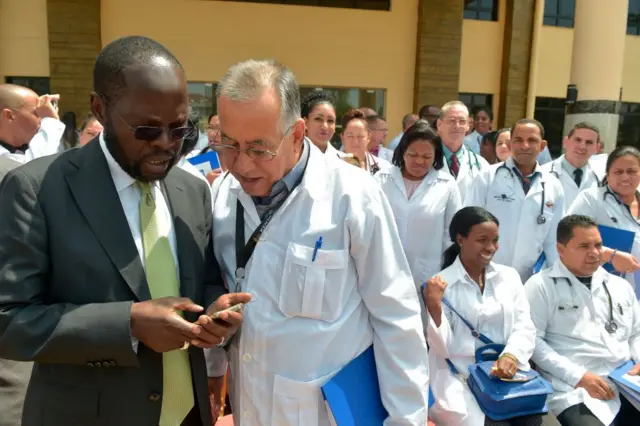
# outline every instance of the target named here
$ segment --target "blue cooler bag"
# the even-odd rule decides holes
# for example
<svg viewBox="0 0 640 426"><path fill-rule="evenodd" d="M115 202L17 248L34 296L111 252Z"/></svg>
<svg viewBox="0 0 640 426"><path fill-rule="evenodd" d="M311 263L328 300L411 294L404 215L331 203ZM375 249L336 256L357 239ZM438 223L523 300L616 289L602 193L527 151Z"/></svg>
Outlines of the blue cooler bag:
<svg viewBox="0 0 640 426"><path fill-rule="evenodd" d="M550 384L545 380L534 370L526 371L518 370L513 379L504 380L491 374L491 369L505 347L504 345L495 343L486 336L479 332L461 315L456 311L447 299L443 298L442 303L461 319L464 324L470 329L472 335L482 341L486 345L477 349L475 355L476 363L469 366L469 377L465 380L481 409L486 416L495 421L500 421L517 417L548 413L546 402L547 397L553 390ZM451 361L447 359L447 363L453 375L460 376L460 374Z"/></svg>
<svg viewBox="0 0 640 426"><path fill-rule="evenodd" d="M536 371L532 370L526 372L519 370L514 378L519 381L505 381L490 374L495 361L483 361L469 366L469 375L467 382L470 389L483 412L492 420L500 421L516 417L547 413L548 409L546 402L547 396L552 393L552 388L549 383L540 376Z"/></svg>

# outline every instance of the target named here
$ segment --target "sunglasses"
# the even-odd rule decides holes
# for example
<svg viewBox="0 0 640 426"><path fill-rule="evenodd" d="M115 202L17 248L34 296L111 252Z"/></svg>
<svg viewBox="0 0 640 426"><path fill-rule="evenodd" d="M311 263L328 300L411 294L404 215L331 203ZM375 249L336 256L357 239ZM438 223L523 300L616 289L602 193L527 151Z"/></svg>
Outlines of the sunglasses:
<svg viewBox="0 0 640 426"><path fill-rule="evenodd" d="M151 142L157 140L166 132L170 141L175 142L195 135L196 130L195 125L191 126L188 125L175 128L168 128L153 126L131 126L113 107L112 110L117 117L121 120L123 124L131 130L135 138L142 141ZM105 98L101 97L108 106L109 104Z"/></svg>

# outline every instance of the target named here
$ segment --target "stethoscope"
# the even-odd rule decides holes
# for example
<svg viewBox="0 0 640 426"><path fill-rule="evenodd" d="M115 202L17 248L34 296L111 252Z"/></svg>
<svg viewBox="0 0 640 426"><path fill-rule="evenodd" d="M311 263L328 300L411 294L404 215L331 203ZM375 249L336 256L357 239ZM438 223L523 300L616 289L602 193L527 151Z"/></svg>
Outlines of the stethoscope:
<svg viewBox="0 0 640 426"><path fill-rule="evenodd" d="M606 197L609 196L613 198L619 206L622 206L632 219L632 222L636 224L636 225L640 225L637 219L633 217L630 210L628 206L621 201L618 197L611 189L608 185L604 185L605 191L603 194L603 202L606 202ZM617 225L619 222L617 218L611 217L612 222Z"/></svg>
<svg viewBox="0 0 640 426"><path fill-rule="evenodd" d="M542 198L540 206L540 211L538 216L536 219L537 224L541 225L545 224L547 220L543 213L544 213L544 208L546 200L546 193L545 182L541 180L542 192ZM512 179L515 177L513 172L506 164L504 161L496 170L496 175L503 169L509 172L509 174Z"/></svg>
<svg viewBox="0 0 640 426"><path fill-rule="evenodd" d="M551 170L548 172L553 175L557 178L560 179L559 174L555 169L556 163L552 161ZM601 186L601 181L593 170L591 170L591 172L596 180L597 186Z"/></svg>
<svg viewBox="0 0 640 426"><path fill-rule="evenodd" d="M370 172L370 173L373 177L376 173L380 171L380 167L378 163L375 159L373 155L367 152L365 156L366 165ZM369 164L369 159L370 157L373 164Z"/></svg>
<svg viewBox="0 0 640 426"><path fill-rule="evenodd" d="M605 329L609 334L613 334L618 330L618 326L614 319L613 314L613 304L611 295L607 285L607 281L606 278L603 282L603 286L607 295L609 307L609 320L605 324ZM558 309L563 310L572 309L576 310L580 307L576 303L576 295L575 290L571 281L566 277L559 277L565 280L570 288L572 295L572 306L559 306ZM557 277L552 277L553 283L557 286Z"/></svg>

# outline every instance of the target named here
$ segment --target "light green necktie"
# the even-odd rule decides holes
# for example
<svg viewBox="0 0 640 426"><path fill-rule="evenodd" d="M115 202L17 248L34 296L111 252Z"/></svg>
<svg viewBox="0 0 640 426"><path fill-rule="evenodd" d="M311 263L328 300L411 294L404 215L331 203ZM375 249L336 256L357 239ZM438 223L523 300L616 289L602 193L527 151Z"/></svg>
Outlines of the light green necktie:
<svg viewBox="0 0 640 426"><path fill-rule="evenodd" d="M180 297L180 292L176 266L168 238L160 233L156 213L156 207L149 183L137 182L142 192L142 196L140 204L140 214L141 228L145 256L146 276L152 299L167 297ZM159 426L179 426L194 406L194 399L190 364L188 351L175 350L170 352L163 353L163 395L160 421Z"/></svg>

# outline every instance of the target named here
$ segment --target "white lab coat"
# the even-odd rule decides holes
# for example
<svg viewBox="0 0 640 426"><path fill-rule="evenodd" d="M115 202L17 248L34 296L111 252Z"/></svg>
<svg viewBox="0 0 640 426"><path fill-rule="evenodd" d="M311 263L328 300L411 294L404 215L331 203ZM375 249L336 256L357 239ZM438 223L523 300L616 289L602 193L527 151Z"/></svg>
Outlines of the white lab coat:
<svg viewBox="0 0 640 426"><path fill-rule="evenodd" d="M533 273L533 268L542 252L546 253L547 265L554 264L557 258L556 235L557 226L564 214L564 197L562 187L557 178L547 172L541 171L542 175L535 178L528 193L525 195L520 179L512 169L516 165L510 156L505 163L495 164L484 170L480 176L475 179L468 195L464 202L464 206L477 206L485 208L499 219L500 245L493 259L498 263L514 267L520 274L522 280L526 281ZM541 212L545 219L545 223L541 224L536 223ZM539 165L535 170L540 170Z"/></svg>
<svg viewBox="0 0 640 426"><path fill-rule="evenodd" d="M65 125L61 121L48 117L42 119L39 130L29 143L29 149L24 153L11 153L5 148L0 146L0 156L6 156L11 159L20 163L24 164L34 159L59 153L61 143L61 139L65 129Z"/></svg>
<svg viewBox="0 0 640 426"><path fill-rule="evenodd" d="M631 254L640 260L640 224L630 213L626 206L622 203L608 186L603 187L592 188L579 194L567 211L567 215L574 214L582 214L593 218L599 224L636 233L635 236ZM636 282L635 274L631 273L625 275L625 279L630 282L636 290L636 294L640 297L640 289ZM611 191L605 197L607 190Z"/></svg>
<svg viewBox="0 0 640 426"><path fill-rule="evenodd" d="M427 420L428 388L428 360L420 314L420 305L388 202L381 189L367 173L344 162L330 159L311 144L305 144L311 152L303 179L277 212L265 230L248 264L240 290L252 293L255 299L245 308L243 325L230 346L229 353L232 374L231 391L235 426L329 426L329 418L319 387L373 342L383 403L389 414L384 426L424 426ZM231 174L220 183L213 212L213 233L215 254L231 291L235 290L236 247L235 242L236 206L238 198L245 209L245 236L247 241L260 222L254 203ZM324 241L316 259L312 261L315 243L321 235Z"/></svg>
<svg viewBox="0 0 640 426"><path fill-rule="evenodd" d="M380 146L378 154L378 158L384 159L385 160L390 163L392 163L393 159L394 151L383 146Z"/></svg>
<svg viewBox="0 0 640 426"><path fill-rule="evenodd" d="M589 161L590 166L594 171L601 182L603 181L606 174L606 163L608 159L608 154L605 153L601 154L596 154L591 157Z"/></svg>
<svg viewBox="0 0 640 426"><path fill-rule="evenodd" d="M446 172L432 168L422 181L409 200L401 171L398 167L394 166L389 169L382 171L375 175L390 203L403 247L409 263L417 290L430 277L437 273L441 268L443 252L452 244L449 234L449 227L453 216L461 207L460 195L454 178Z"/></svg>
<svg viewBox="0 0 640 426"><path fill-rule="evenodd" d="M530 317L528 304L521 280L515 269L492 262L485 270L485 291L481 293L477 284L469 277L458 257L453 264L438 274L448 283L444 295L455 309L479 331L488 337L494 342L506 345L503 353L510 353L518 359L518 367L527 372L530 368L528 362L533 352L535 343L535 329ZM443 305L441 326L436 328L433 320L430 316L427 330L432 392L436 402L428 414L438 425L455 426L484 426L484 415L466 384L452 374L445 360L449 358L461 374L468 377L468 366L475 362L475 351L484 344L472 335L468 327L449 309Z"/></svg>
<svg viewBox="0 0 640 426"><path fill-rule="evenodd" d="M605 425L610 425L620 408L618 392L612 401L603 401L591 397L585 389L575 387L585 373L590 372L606 378L611 371L630 359L640 363L640 307L628 282L607 272L601 267L594 273L590 290L570 273L562 262L558 261L553 267L533 276L524 286L529 302L532 319L537 331L536 346L532 359L540 369L542 374L551 384L554 390L548 401L550 410L556 415L574 405L582 403ZM611 295L614 321L619 325L616 334L609 334L604 327L609 318L609 300L603 285L605 279ZM565 278L571 282L571 288Z"/></svg>
<svg viewBox="0 0 640 426"><path fill-rule="evenodd" d="M589 163L586 165L586 171L583 175L580 187L576 185L573 175L569 173L563 168L562 163L564 159L564 154L561 157L549 163L540 166L540 170L551 173L553 175L558 178L562 185L565 199L564 200L564 205L565 211L568 209L579 193L581 191L595 187L597 187L600 183L600 179Z"/></svg>
<svg viewBox="0 0 640 426"><path fill-rule="evenodd" d="M490 167L489 163L482 157L470 151L463 145L461 148L463 151L460 162L458 175L456 179L458 186L461 198L464 201L475 177L479 175L482 170L486 170ZM443 170L451 174L448 164L447 159L443 157L444 165Z"/></svg>

